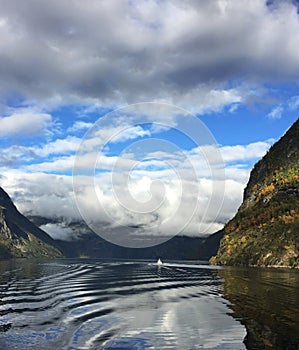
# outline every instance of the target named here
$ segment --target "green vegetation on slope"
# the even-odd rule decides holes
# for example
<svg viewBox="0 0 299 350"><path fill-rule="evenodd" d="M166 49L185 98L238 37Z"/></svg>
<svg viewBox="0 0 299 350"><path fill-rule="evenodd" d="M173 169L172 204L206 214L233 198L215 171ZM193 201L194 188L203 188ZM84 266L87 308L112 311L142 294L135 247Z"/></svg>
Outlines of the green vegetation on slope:
<svg viewBox="0 0 299 350"><path fill-rule="evenodd" d="M209 261L213 264L230 265L286 266L299 267L299 120L297 120L284 136L275 144L271 148L264 158L257 163L253 169L247 186L244 192L244 200L236 215L224 228L224 236L220 243L218 254Z"/></svg>

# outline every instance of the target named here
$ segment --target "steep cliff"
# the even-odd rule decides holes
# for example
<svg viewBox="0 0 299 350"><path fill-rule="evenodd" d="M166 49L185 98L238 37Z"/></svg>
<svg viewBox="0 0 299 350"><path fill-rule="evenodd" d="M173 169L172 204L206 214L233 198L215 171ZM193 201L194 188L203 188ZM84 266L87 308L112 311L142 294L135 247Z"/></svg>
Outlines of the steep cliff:
<svg viewBox="0 0 299 350"><path fill-rule="evenodd" d="M211 264L232 265L284 266L299 267L299 137L299 120L297 120L281 139L271 147L267 154L255 165L251 173L249 181L245 190L243 202L234 218L224 227L224 234L217 255L210 260Z"/></svg>
<svg viewBox="0 0 299 350"><path fill-rule="evenodd" d="M61 257L62 255L55 242L49 235L37 227L19 212L6 192L0 187L0 259L14 257Z"/></svg>

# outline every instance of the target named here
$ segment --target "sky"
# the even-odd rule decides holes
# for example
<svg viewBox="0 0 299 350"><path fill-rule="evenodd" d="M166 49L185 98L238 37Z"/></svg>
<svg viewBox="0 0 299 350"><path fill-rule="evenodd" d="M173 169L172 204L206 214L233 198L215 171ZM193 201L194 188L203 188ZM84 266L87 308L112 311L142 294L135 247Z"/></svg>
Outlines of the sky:
<svg viewBox="0 0 299 350"><path fill-rule="evenodd" d="M192 236L201 236L216 232L233 216L241 203L244 189L252 167L298 118L299 106L299 18L297 1L229 0L194 1L190 0L130 0L97 1L66 0L34 1L0 0L0 184L11 196L21 213L56 219L64 223L64 227L51 224L42 227L55 237L66 237L69 233L67 223L83 220L98 233L119 244L126 244L119 239L124 231L150 236L182 234Z"/></svg>

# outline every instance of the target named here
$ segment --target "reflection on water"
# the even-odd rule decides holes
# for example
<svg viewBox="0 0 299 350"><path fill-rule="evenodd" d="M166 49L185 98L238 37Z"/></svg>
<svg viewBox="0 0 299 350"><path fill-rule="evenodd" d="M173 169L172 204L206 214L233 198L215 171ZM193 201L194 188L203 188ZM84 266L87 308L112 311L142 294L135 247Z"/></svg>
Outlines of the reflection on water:
<svg viewBox="0 0 299 350"><path fill-rule="evenodd" d="M228 299L231 303L230 308L234 311L233 316L246 326L247 335L244 341L248 349L299 349L299 271L255 268L246 269L232 268L226 268L219 271L219 275L223 277L224 281L224 297Z"/></svg>
<svg viewBox="0 0 299 350"><path fill-rule="evenodd" d="M298 296L296 288L298 284L298 273L251 269L217 269L202 265L170 264L161 267L145 262L111 262L68 260L60 260L45 262L19 260L15 261L0 262L0 349L58 349L62 350L89 349L214 349L292 349L291 345L298 344ZM243 342L245 337L246 347Z"/></svg>

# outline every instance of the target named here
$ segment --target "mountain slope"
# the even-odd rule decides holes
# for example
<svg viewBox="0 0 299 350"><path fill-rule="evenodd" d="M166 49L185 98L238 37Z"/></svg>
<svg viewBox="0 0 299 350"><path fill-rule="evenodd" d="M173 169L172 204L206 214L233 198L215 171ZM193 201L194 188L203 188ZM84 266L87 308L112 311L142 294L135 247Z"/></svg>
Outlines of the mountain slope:
<svg viewBox="0 0 299 350"><path fill-rule="evenodd" d="M251 173L249 181L245 190L243 202L234 218L224 227L224 234L217 255L210 260L211 264L232 265L284 266L299 267L299 261L299 134L299 120L297 120L281 139L271 147L267 154L255 165Z"/></svg>
<svg viewBox="0 0 299 350"><path fill-rule="evenodd" d="M0 258L21 257L61 257L62 255L55 242L50 236L32 223L17 210L17 209L6 192L0 187Z"/></svg>

